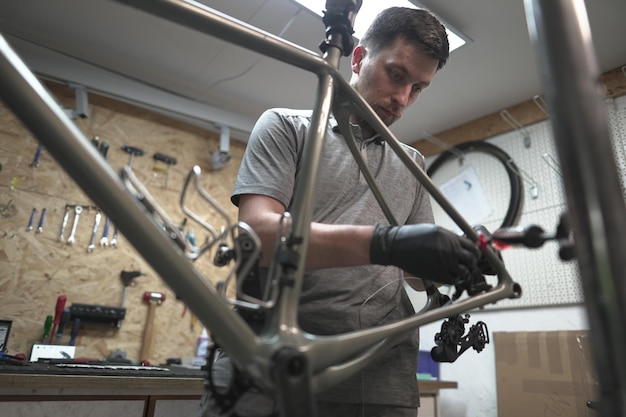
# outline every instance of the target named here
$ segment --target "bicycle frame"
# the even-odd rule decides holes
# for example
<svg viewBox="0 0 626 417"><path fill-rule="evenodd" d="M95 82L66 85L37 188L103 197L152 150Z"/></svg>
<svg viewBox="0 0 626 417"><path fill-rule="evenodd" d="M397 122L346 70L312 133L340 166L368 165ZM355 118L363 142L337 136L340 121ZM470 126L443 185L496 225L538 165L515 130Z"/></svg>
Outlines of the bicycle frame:
<svg viewBox="0 0 626 417"><path fill-rule="evenodd" d="M294 283L281 286L278 304L269 311L271 326L269 331L256 335L174 243L140 203L127 190L120 178L68 117L6 42L0 37L0 78L2 82L2 98L97 206L101 208L142 256L213 334L236 364L262 389L275 395L278 399L282 415L314 416L313 394L323 391L359 371L389 348L406 332L425 324L456 315L499 300L519 296L522 290L511 278L502 263L491 249L486 252L487 258L497 272L499 284L490 290L438 308L426 309L412 317L379 327L332 336L317 336L302 332L297 323L298 302L304 271L304 261L308 240L314 184L329 116L332 110L342 126L346 124L350 113L357 112L363 115L399 156L407 167L470 239L478 241L477 234L415 162L404 151L400 143L360 96L342 77L337 68L342 54L341 39L333 39L323 57L192 1L158 0L119 0L125 3L172 21L316 74L319 82L312 120L304 151L302 180L296 188L289 232L290 249L300 260L296 269L287 272L277 267L279 282ZM363 172L389 220L395 222L366 168ZM345 138L351 148L355 146L353 136ZM364 166L357 153L353 153L359 164Z"/></svg>
<svg viewBox="0 0 626 417"><path fill-rule="evenodd" d="M563 175L569 213L569 219L575 238L575 245L589 322L592 346L600 387L600 411L603 416L623 416L626 412L626 360L624 353L626 338L624 327L626 312L623 301L626 296L626 260L623 255L624 241L626 234L626 209L611 144L610 135L599 71L593 47L584 0L524 0L530 36L536 50L550 115L553 119L555 141Z"/></svg>

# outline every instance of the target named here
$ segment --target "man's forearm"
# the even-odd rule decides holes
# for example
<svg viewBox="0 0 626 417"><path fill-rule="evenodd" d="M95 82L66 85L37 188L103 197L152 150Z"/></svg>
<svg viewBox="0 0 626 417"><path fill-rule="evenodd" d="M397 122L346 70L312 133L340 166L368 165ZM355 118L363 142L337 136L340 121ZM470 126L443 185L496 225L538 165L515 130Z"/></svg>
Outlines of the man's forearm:
<svg viewBox="0 0 626 417"><path fill-rule="evenodd" d="M316 223L312 223L311 226L306 261L306 269L309 270L338 267L344 267L364 265L370 263L369 250L373 228L372 226L337 225L331 225ZM269 266L272 259L275 246L279 223L281 215L273 213L266 213L261 216L246 221L257 233L262 243L262 251L261 266Z"/></svg>
<svg viewBox="0 0 626 417"><path fill-rule="evenodd" d="M371 264L369 252L372 234L373 226L337 225L329 225L317 223L311 224L311 231L306 263L307 269L320 269L324 268L357 266Z"/></svg>

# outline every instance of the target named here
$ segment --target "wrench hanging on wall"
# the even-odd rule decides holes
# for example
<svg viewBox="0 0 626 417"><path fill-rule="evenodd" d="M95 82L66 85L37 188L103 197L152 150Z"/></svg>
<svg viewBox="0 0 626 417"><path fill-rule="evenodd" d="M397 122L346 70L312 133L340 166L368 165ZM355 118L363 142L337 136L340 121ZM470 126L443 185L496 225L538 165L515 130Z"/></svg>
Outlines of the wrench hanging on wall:
<svg viewBox="0 0 626 417"><path fill-rule="evenodd" d="M100 210L97 210L94 221L91 237L90 242L87 248L88 253L92 252L95 248L95 243L97 232L100 222L101 218L101 214Z"/></svg>
<svg viewBox="0 0 626 417"><path fill-rule="evenodd" d="M60 241L64 241L65 237L64 235L65 233L65 229L66 229L69 218L71 208L70 206L66 204L65 207L65 213L62 222L59 239Z"/></svg>
<svg viewBox="0 0 626 417"><path fill-rule="evenodd" d="M76 205L74 208L74 216L72 228L71 233L66 243L71 245L75 243L75 237L79 218L84 208L80 205Z"/></svg>
<svg viewBox="0 0 626 417"><path fill-rule="evenodd" d="M108 237L110 224L110 220L107 216L104 226L102 236L100 240L99 245L105 247L109 245Z"/></svg>
<svg viewBox="0 0 626 417"><path fill-rule="evenodd" d="M111 247L116 248L118 247L118 228L116 227L114 227L114 231L113 236L110 243Z"/></svg>

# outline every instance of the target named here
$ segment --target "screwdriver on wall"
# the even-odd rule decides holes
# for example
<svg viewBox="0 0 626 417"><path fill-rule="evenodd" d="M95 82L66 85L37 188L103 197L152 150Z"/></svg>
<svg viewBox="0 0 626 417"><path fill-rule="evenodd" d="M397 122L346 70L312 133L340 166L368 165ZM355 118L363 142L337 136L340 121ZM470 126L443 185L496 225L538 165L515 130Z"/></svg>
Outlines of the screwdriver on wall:
<svg viewBox="0 0 626 417"><path fill-rule="evenodd" d="M29 231L33 229L33 224L34 220L37 210L36 208L33 208L31 213L27 228L26 230Z"/></svg>
<svg viewBox="0 0 626 417"><path fill-rule="evenodd" d="M46 214L47 209L45 208L44 207L41 213L38 225L36 232L38 233L42 233L43 229L43 226Z"/></svg>
<svg viewBox="0 0 626 417"><path fill-rule="evenodd" d="M74 346L75 344L76 339L80 326L80 319L75 317L71 332L69 344L70 346Z"/></svg>
<svg viewBox="0 0 626 417"><path fill-rule="evenodd" d="M53 328L49 335L48 342L50 344L52 343L53 337L56 334L57 328L61 320L62 315L65 308L66 301L67 299L65 295L60 295L57 299L55 310L55 314L53 322Z"/></svg>
<svg viewBox="0 0 626 417"><path fill-rule="evenodd" d="M31 166L36 167L38 167L40 163L40 158L42 150L42 145L40 144L39 143L33 160Z"/></svg>
<svg viewBox="0 0 626 417"><path fill-rule="evenodd" d="M43 343L46 343L51 333L51 330L53 318L50 314L46 318L44 325Z"/></svg>
<svg viewBox="0 0 626 417"><path fill-rule="evenodd" d="M70 309L69 308L65 308L61 316L60 322L58 326L58 329L55 335L57 342L63 337L64 330L70 319L71 315Z"/></svg>

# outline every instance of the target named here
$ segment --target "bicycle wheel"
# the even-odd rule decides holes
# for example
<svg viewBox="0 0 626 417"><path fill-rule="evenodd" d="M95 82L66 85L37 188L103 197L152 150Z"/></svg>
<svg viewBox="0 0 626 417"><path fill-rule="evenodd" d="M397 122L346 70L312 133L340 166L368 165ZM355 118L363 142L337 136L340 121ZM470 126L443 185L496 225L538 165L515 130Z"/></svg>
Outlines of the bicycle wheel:
<svg viewBox="0 0 626 417"><path fill-rule="evenodd" d="M523 203L523 181L519 174L519 170L509 155L499 147L483 141L465 142L447 150L434 160L427 170L428 174L454 206L471 225L483 224L491 230L516 224L521 214ZM438 204L433 201L433 208L436 223L453 230L460 230Z"/></svg>

